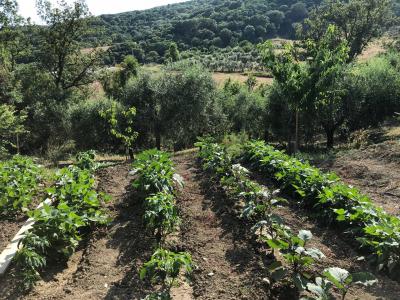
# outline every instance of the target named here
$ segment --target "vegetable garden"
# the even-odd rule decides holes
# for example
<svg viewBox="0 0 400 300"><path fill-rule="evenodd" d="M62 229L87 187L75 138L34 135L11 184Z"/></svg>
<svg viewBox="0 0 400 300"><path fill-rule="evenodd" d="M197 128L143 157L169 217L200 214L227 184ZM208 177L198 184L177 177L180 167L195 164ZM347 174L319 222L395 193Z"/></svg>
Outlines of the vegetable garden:
<svg viewBox="0 0 400 300"><path fill-rule="evenodd" d="M355 299L360 295L370 298L382 296L374 287L379 286L388 299L394 299L399 289L396 276L399 262L399 222L397 217L389 215L358 190L345 184L334 174L327 174L262 142L255 141L235 146L235 150L202 138L196 145L199 149L195 157L194 151L172 156L160 150L148 150L137 155L133 163L100 168L93 152L79 154L75 164L56 172L47 188L41 187L40 182L49 181L42 169L29 160L19 156L2 164L2 170L20 190L18 195L11 194L3 200L2 213L9 217L23 212L34 221L34 225L25 233L10 269L0 280L4 288L0 298L15 296L28 299L41 299L53 293L64 299L72 299L86 290L86 295L97 298L123 296L141 299L201 299L238 297L260 299L290 298L295 299ZM106 195L107 187L115 184L117 172L129 185L124 195L111 192L116 198ZM95 263L96 251L109 254L109 264L101 268ZM342 262L338 253L340 247L351 250L352 261L346 268L346 261ZM245 262L244 250L237 250L238 237L253 261L258 261L256 268ZM114 271L119 274L110 286L107 282L98 293L93 290ZM85 287L90 277L85 272L105 274L90 287ZM236 252L241 267L233 271L228 253ZM332 244L323 240L320 235L324 233L339 237ZM225 232L204 243L203 239L214 234L216 228ZM26 174L24 180L12 177L12 170ZM236 230L241 232L231 240L223 236ZM25 285L25 292L10 289L20 283ZM31 206L45 199L50 199L36 210ZM307 217L301 221L292 221L300 213ZM72 285L60 291L56 286L61 285ZM55 264L60 274L50 272ZM227 243L232 243L233 248L226 251ZM71 271L71 265L76 264L76 271ZM104 176L115 169L110 178ZM122 236L115 228L125 231ZM253 275L250 282L245 274ZM201 238L199 229L205 231Z"/></svg>

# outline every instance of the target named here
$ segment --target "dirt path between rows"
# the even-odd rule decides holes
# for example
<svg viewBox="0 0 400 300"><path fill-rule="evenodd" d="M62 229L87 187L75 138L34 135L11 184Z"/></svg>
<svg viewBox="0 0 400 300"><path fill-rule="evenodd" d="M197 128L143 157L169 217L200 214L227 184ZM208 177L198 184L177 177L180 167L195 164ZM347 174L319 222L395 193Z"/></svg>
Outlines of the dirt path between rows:
<svg viewBox="0 0 400 300"><path fill-rule="evenodd" d="M193 294L195 298L203 300L228 299L267 299L265 287L262 281L264 270L262 261L260 256L256 254L251 242L246 237L248 236L246 226L240 223L233 213L227 200L217 191L210 187L202 176L193 154L185 154L174 159L177 166L177 172L185 179L185 187L178 197L178 201L184 224L181 229L181 242L185 249L191 253L198 268L193 275Z"/></svg>

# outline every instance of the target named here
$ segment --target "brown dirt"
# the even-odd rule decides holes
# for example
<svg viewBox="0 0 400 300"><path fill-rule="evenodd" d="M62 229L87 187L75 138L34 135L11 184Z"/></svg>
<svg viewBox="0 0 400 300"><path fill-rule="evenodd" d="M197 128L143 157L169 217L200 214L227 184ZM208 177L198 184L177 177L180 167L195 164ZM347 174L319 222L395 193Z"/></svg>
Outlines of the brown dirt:
<svg viewBox="0 0 400 300"><path fill-rule="evenodd" d="M177 172L185 179L185 188L179 196L178 200L184 223L181 230L181 241L187 251L191 253L198 267L193 276L193 291L195 299L267 299L266 287L262 284L262 279L265 275L261 256L256 254L251 242L248 238L247 226L239 222L231 210L229 202L214 189L201 177L201 173L197 168L193 154L187 154L174 158L177 165Z"/></svg>
<svg viewBox="0 0 400 300"><path fill-rule="evenodd" d="M331 160L320 163L317 165L325 170L336 172L347 184L355 186L363 193L369 195L374 202L389 213L395 215L400 215L400 163L394 160L388 161L387 156L393 152L393 147L385 156L385 151L372 151L370 147L364 150L354 150L350 153L343 154ZM377 146L372 147L376 148Z"/></svg>
<svg viewBox="0 0 400 300"><path fill-rule="evenodd" d="M307 217L309 213L296 207L295 201L289 201L289 204L278 208L276 212L292 230L295 233L303 229L312 231L313 236L312 240L306 246L319 249L325 254L326 258L317 262L311 271L316 275L322 273L325 268L332 267L339 267L347 270L350 272L361 272L365 271L374 272L364 260L360 260L362 254L358 253L355 245L350 245L351 241L346 240L346 236L336 230L322 226L314 219ZM399 299L400 291L400 284L392 280L384 275L375 273L375 275L379 281L374 287L364 288L356 286L351 288L345 299L361 299L365 300L374 299ZM267 186L271 189L274 188L270 182L264 179L262 175L258 174L253 174L255 180ZM285 195L280 196L285 197Z"/></svg>
<svg viewBox="0 0 400 300"><path fill-rule="evenodd" d="M23 216L19 216L12 219L0 219L0 253L4 250L15 235L19 230L24 223L27 217Z"/></svg>

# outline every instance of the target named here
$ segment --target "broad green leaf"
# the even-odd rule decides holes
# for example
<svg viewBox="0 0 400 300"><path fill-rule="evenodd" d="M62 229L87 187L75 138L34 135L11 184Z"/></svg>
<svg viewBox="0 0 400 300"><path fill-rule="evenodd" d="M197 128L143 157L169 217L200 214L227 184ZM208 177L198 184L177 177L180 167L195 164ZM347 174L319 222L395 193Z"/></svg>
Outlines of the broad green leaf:
<svg viewBox="0 0 400 300"><path fill-rule="evenodd" d="M333 268L328 268L324 270L323 275L329 280L337 287L340 289L344 289L345 287L344 285L345 281L350 274L349 273L347 270L336 267L331 267Z"/></svg>
<svg viewBox="0 0 400 300"><path fill-rule="evenodd" d="M313 235L312 235L311 231L307 230L300 230L298 236L298 237L304 241L308 241L312 239Z"/></svg>

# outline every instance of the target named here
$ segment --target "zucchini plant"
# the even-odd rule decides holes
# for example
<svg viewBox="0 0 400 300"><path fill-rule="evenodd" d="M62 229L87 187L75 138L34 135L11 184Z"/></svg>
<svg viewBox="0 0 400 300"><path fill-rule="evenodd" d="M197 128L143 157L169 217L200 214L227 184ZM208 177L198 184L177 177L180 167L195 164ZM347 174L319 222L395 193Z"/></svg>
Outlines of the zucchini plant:
<svg viewBox="0 0 400 300"><path fill-rule="evenodd" d="M38 186L42 178L42 169L34 163L31 159L16 155L11 160L0 162L0 216L11 217L21 212L26 212L38 190Z"/></svg>
<svg viewBox="0 0 400 300"><path fill-rule="evenodd" d="M40 277L40 272L44 269L47 264L48 258L52 258L61 256L67 258L73 253L81 240L83 235L83 228L87 228L91 226L107 224L110 220L102 208L102 204L110 198L103 194L98 194L95 190L95 182L93 177L88 170L82 170L74 166L72 167L63 169L58 172L55 179L56 184L47 190L48 194L53 200L53 205L44 204L41 208L28 212L28 214L35 222L33 226L21 241L22 247L15 257L18 266L20 267L25 286L30 289Z"/></svg>

